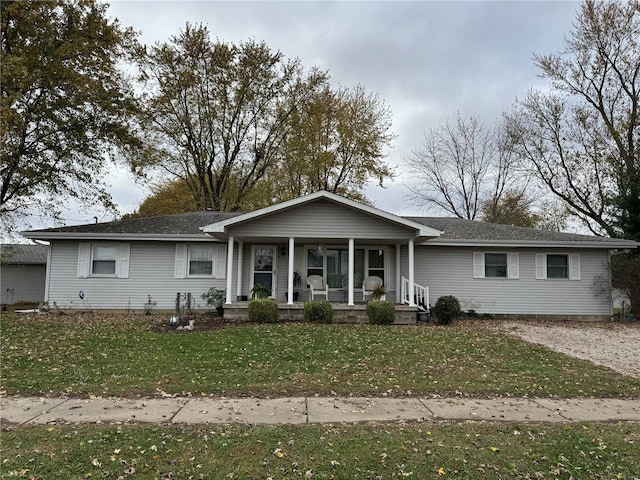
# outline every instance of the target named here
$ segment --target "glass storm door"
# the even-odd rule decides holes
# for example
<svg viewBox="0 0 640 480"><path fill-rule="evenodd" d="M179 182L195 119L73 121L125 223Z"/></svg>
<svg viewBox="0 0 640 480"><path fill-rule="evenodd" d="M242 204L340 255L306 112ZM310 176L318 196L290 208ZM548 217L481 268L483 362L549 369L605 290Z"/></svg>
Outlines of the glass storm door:
<svg viewBox="0 0 640 480"><path fill-rule="evenodd" d="M276 283L275 284L276 267L275 269L276 250L275 246L257 246L254 248L253 263L253 286L260 284L268 290L268 296L274 298L276 295L275 289Z"/></svg>

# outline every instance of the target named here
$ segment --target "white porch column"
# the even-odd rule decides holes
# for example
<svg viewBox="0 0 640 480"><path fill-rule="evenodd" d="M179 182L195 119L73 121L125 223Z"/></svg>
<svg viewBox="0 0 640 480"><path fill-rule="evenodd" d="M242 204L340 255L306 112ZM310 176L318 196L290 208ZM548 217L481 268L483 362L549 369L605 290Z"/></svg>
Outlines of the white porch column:
<svg viewBox="0 0 640 480"><path fill-rule="evenodd" d="M233 266L234 244L234 237L230 235L228 239L227 260L227 267L226 298L226 304L232 304L232 284Z"/></svg>
<svg viewBox="0 0 640 480"><path fill-rule="evenodd" d="M289 238L288 252L289 250L288 269L288 274L287 305L293 305L294 283L294 272L295 242L294 237Z"/></svg>
<svg viewBox="0 0 640 480"><path fill-rule="evenodd" d="M238 246L237 279L237 288L236 290L237 296L241 296L242 286L242 281L243 259L243 242L238 240Z"/></svg>
<svg viewBox="0 0 640 480"><path fill-rule="evenodd" d="M401 264L400 266L401 258L400 250L401 246L400 244L396 244L395 249L396 276L396 302L399 303L402 301L401 296Z"/></svg>
<svg viewBox="0 0 640 480"><path fill-rule="evenodd" d="M349 241L348 264L348 305L353 306L354 304L354 282L355 244L354 239L350 237Z"/></svg>
<svg viewBox="0 0 640 480"><path fill-rule="evenodd" d="M409 306L416 306L415 299L415 275L414 252L414 241L409 239L408 248L409 276L408 295L409 293Z"/></svg>

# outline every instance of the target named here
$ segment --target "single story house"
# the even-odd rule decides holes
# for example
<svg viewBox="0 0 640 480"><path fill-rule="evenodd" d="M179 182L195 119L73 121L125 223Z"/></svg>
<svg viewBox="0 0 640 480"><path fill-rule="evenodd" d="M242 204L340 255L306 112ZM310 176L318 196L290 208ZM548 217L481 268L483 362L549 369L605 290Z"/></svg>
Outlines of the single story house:
<svg viewBox="0 0 640 480"><path fill-rule="evenodd" d="M0 248L0 289L2 305L12 305L18 303L39 303L45 300L45 290L47 255L49 249L47 245L14 244L2 244Z"/></svg>
<svg viewBox="0 0 640 480"><path fill-rule="evenodd" d="M609 319L612 313L609 260L610 250L638 248L639 242L562 233L449 218L423 217L401 217L324 191L320 191L246 214L208 211L22 232L25 237L50 242L45 299L59 307L79 307L96 309L141 310L145 303L162 310L173 310L177 293L190 293L197 307L206 308L200 296L211 287L226 290L225 309L247 300L255 284L264 285L284 310L310 298L308 276L320 276L330 301L354 308L363 303L363 280L374 275L383 281L387 299L416 310L434 303L441 295L456 295L464 309L484 313L525 317ZM294 280L301 277L301 286Z"/></svg>

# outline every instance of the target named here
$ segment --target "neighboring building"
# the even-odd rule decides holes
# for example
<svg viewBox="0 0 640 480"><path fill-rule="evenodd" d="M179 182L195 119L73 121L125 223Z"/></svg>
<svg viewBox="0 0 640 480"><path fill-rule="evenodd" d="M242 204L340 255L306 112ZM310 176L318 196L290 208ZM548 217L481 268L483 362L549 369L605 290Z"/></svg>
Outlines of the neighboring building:
<svg viewBox="0 0 640 480"><path fill-rule="evenodd" d="M11 305L17 303L36 303L43 302L45 297L45 289L47 258L48 246L44 245L10 244L2 244L0 254L0 279L1 301L2 305Z"/></svg>
<svg viewBox="0 0 640 480"><path fill-rule="evenodd" d="M362 281L367 275L383 278L387 299L412 306L425 292L431 304L442 295L456 295L465 310L501 315L554 318L579 317L602 320L611 316L611 291L602 293L602 284L609 284L609 252L613 249L637 248L638 242L553 232L450 218L420 217L404 218L322 191L246 214L209 211L22 232L26 238L50 241L50 265L46 300L59 306L104 309L141 309L151 296L155 309L174 309L176 292L191 293L201 308L206 308L199 296L211 287L226 289L227 305L248 297L255 283L264 284L278 301L292 306L295 272L302 274L301 301L308 299L307 276L320 275L328 285L330 301L353 305L362 301Z"/></svg>

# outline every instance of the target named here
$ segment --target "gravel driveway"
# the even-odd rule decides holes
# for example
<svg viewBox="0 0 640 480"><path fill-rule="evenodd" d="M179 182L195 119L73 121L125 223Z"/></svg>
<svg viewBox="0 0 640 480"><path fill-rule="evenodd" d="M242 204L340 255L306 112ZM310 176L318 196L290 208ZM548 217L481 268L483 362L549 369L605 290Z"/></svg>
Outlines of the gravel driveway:
<svg viewBox="0 0 640 480"><path fill-rule="evenodd" d="M556 351L593 362L610 368L618 372L635 377L640 378L640 322L620 323L597 323L577 322L547 323L539 322L533 323L509 321L497 324L497 328L532 343L540 344Z"/></svg>

